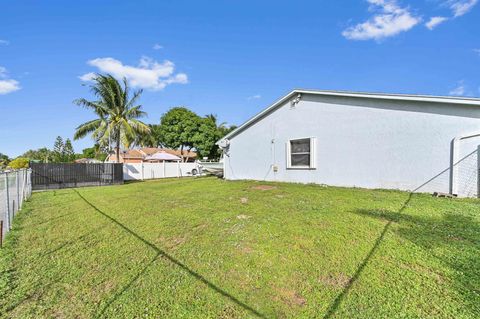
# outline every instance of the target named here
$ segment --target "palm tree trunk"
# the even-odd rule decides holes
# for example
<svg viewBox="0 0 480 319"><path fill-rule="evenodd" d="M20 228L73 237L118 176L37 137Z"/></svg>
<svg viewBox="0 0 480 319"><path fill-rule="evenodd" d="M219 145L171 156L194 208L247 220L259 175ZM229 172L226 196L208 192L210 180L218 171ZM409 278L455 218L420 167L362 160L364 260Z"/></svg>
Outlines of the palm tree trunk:
<svg viewBox="0 0 480 319"><path fill-rule="evenodd" d="M120 163L120 149L119 151L120 147L120 139L121 138L117 137L116 142L116 162L119 163Z"/></svg>

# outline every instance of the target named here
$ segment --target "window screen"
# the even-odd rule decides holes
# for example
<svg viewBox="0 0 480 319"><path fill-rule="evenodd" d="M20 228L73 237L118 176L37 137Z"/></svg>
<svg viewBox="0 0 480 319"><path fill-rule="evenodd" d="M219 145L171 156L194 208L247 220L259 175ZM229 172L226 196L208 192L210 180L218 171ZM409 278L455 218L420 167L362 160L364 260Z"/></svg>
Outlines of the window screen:
<svg viewBox="0 0 480 319"><path fill-rule="evenodd" d="M290 167L311 167L311 139L307 138L307 139L290 140Z"/></svg>

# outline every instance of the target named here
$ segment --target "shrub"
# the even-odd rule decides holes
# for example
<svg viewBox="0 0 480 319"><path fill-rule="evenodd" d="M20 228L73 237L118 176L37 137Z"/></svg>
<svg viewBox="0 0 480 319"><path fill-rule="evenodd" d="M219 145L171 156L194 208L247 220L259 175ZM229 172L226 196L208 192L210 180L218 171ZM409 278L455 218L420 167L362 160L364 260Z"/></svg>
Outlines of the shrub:
<svg viewBox="0 0 480 319"><path fill-rule="evenodd" d="M28 168L29 166L29 159L25 158L19 157L10 162L8 165L9 168L16 169Z"/></svg>

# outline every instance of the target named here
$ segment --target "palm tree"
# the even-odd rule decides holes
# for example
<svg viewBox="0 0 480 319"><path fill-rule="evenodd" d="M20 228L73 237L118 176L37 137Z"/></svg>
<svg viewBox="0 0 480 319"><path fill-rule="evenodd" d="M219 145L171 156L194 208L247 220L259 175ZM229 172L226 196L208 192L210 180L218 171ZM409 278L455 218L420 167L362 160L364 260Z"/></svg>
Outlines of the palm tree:
<svg viewBox="0 0 480 319"><path fill-rule="evenodd" d="M205 115L205 118L211 121L215 124L216 127L224 127L226 124L226 122L223 122L219 124L217 124L218 118L216 114L209 114Z"/></svg>
<svg viewBox="0 0 480 319"><path fill-rule="evenodd" d="M150 128L150 132L146 134L140 134L138 135L133 143L135 146L148 147L156 148L165 146L164 145L160 125L156 124L148 124L149 128Z"/></svg>
<svg viewBox="0 0 480 319"><path fill-rule="evenodd" d="M98 100L94 101L89 101L83 98L75 100L74 103L85 108L92 109L98 118L82 124L77 127L74 137L75 140L82 138L91 133L94 140L102 147L110 146L110 141L114 141L116 154L116 161L120 162L120 146L128 148L138 135L148 134L150 131L150 127L137 119L147 115L141 109L142 105L135 105L143 90L135 91L130 99L130 91L126 78L123 79L123 85L111 75L105 75L97 74L94 80L94 84L90 86L92 92Z"/></svg>

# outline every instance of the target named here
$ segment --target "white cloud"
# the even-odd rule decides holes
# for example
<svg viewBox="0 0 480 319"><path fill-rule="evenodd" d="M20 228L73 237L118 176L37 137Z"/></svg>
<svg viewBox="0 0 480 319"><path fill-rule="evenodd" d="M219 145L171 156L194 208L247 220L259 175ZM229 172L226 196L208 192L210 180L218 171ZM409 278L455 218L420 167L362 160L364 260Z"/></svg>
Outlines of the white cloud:
<svg viewBox="0 0 480 319"><path fill-rule="evenodd" d="M421 18L415 16L406 8L399 7L395 0L367 0L371 5L370 10L376 10L380 11L377 13L367 21L348 28L341 33L345 38L353 40L368 40L373 39L378 40L396 35L402 32L408 31L420 22Z"/></svg>
<svg viewBox="0 0 480 319"><path fill-rule="evenodd" d="M91 72L87 73L83 75L78 77L80 80L85 81L91 81L95 78L96 74L94 72Z"/></svg>
<svg viewBox="0 0 480 319"><path fill-rule="evenodd" d="M163 49L163 46L157 43L155 44L154 44L153 48L154 50L158 50Z"/></svg>
<svg viewBox="0 0 480 319"><path fill-rule="evenodd" d="M448 18L446 17L436 16L436 17L429 18L431 19L424 25L430 30L432 30L442 23L448 20Z"/></svg>
<svg viewBox="0 0 480 319"><path fill-rule="evenodd" d="M11 43L9 41L0 39L0 45L8 45Z"/></svg>
<svg viewBox="0 0 480 319"><path fill-rule="evenodd" d="M451 9L453 11L454 17L458 17L463 15L469 12L477 4L478 0L448 0L446 3Z"/></svg>
<svg viewBox="0 0 480 319"><path fill-rule="evenodd" d="M247 97L247 101L248 100L260 99L261 97L261 95L259 94L255 94L257 95L254 95Z"/></svg>
<svg viewBox="0 0 480 319"><path fill-rule="evenodd" d="M0 80L0 95L3 95L19 90L20 88L19 82L15 80L11 79L7 79L5 80Z"/></svg>
<svg viewBox="0 0 480 319"><path fill-rule="evenodd" d="M474 52L480 56L480 49L473 49Z"/></svg>
<svg viewBox="0 0 480 319"><path fill-rule="evenodd" d="M462 96L466 95L466 91L467 91L465 86L464 81L460 81L457 86L452 90L449 93L449 95L458 96Z"/></svg>
<svg viewBox="0 0 480 319"><path fill-rule="evenodd" d="M18 90L21 88L19 82L13 79L9 79L7 69L4 67L0 66L0 95L4 95Z"/></svg>
<svg viewBox="0 0 480 319"><path fill-rule="evenodd" d="M167 85L176 83L183 84L188 83L188 78L186 74L182 73L174 74L175 66L173 62L166 60L160 63L148 57L143 56L140 60L138 66L131 66L123 64L122 62L111 57L94 59L87 62L90 65L98 68L100 72L108 73L119 79L126 77L132 87L144 88L156 91L164 89ZM91 80L96 75L91 72L78 77L85 82Z"/></svg>

